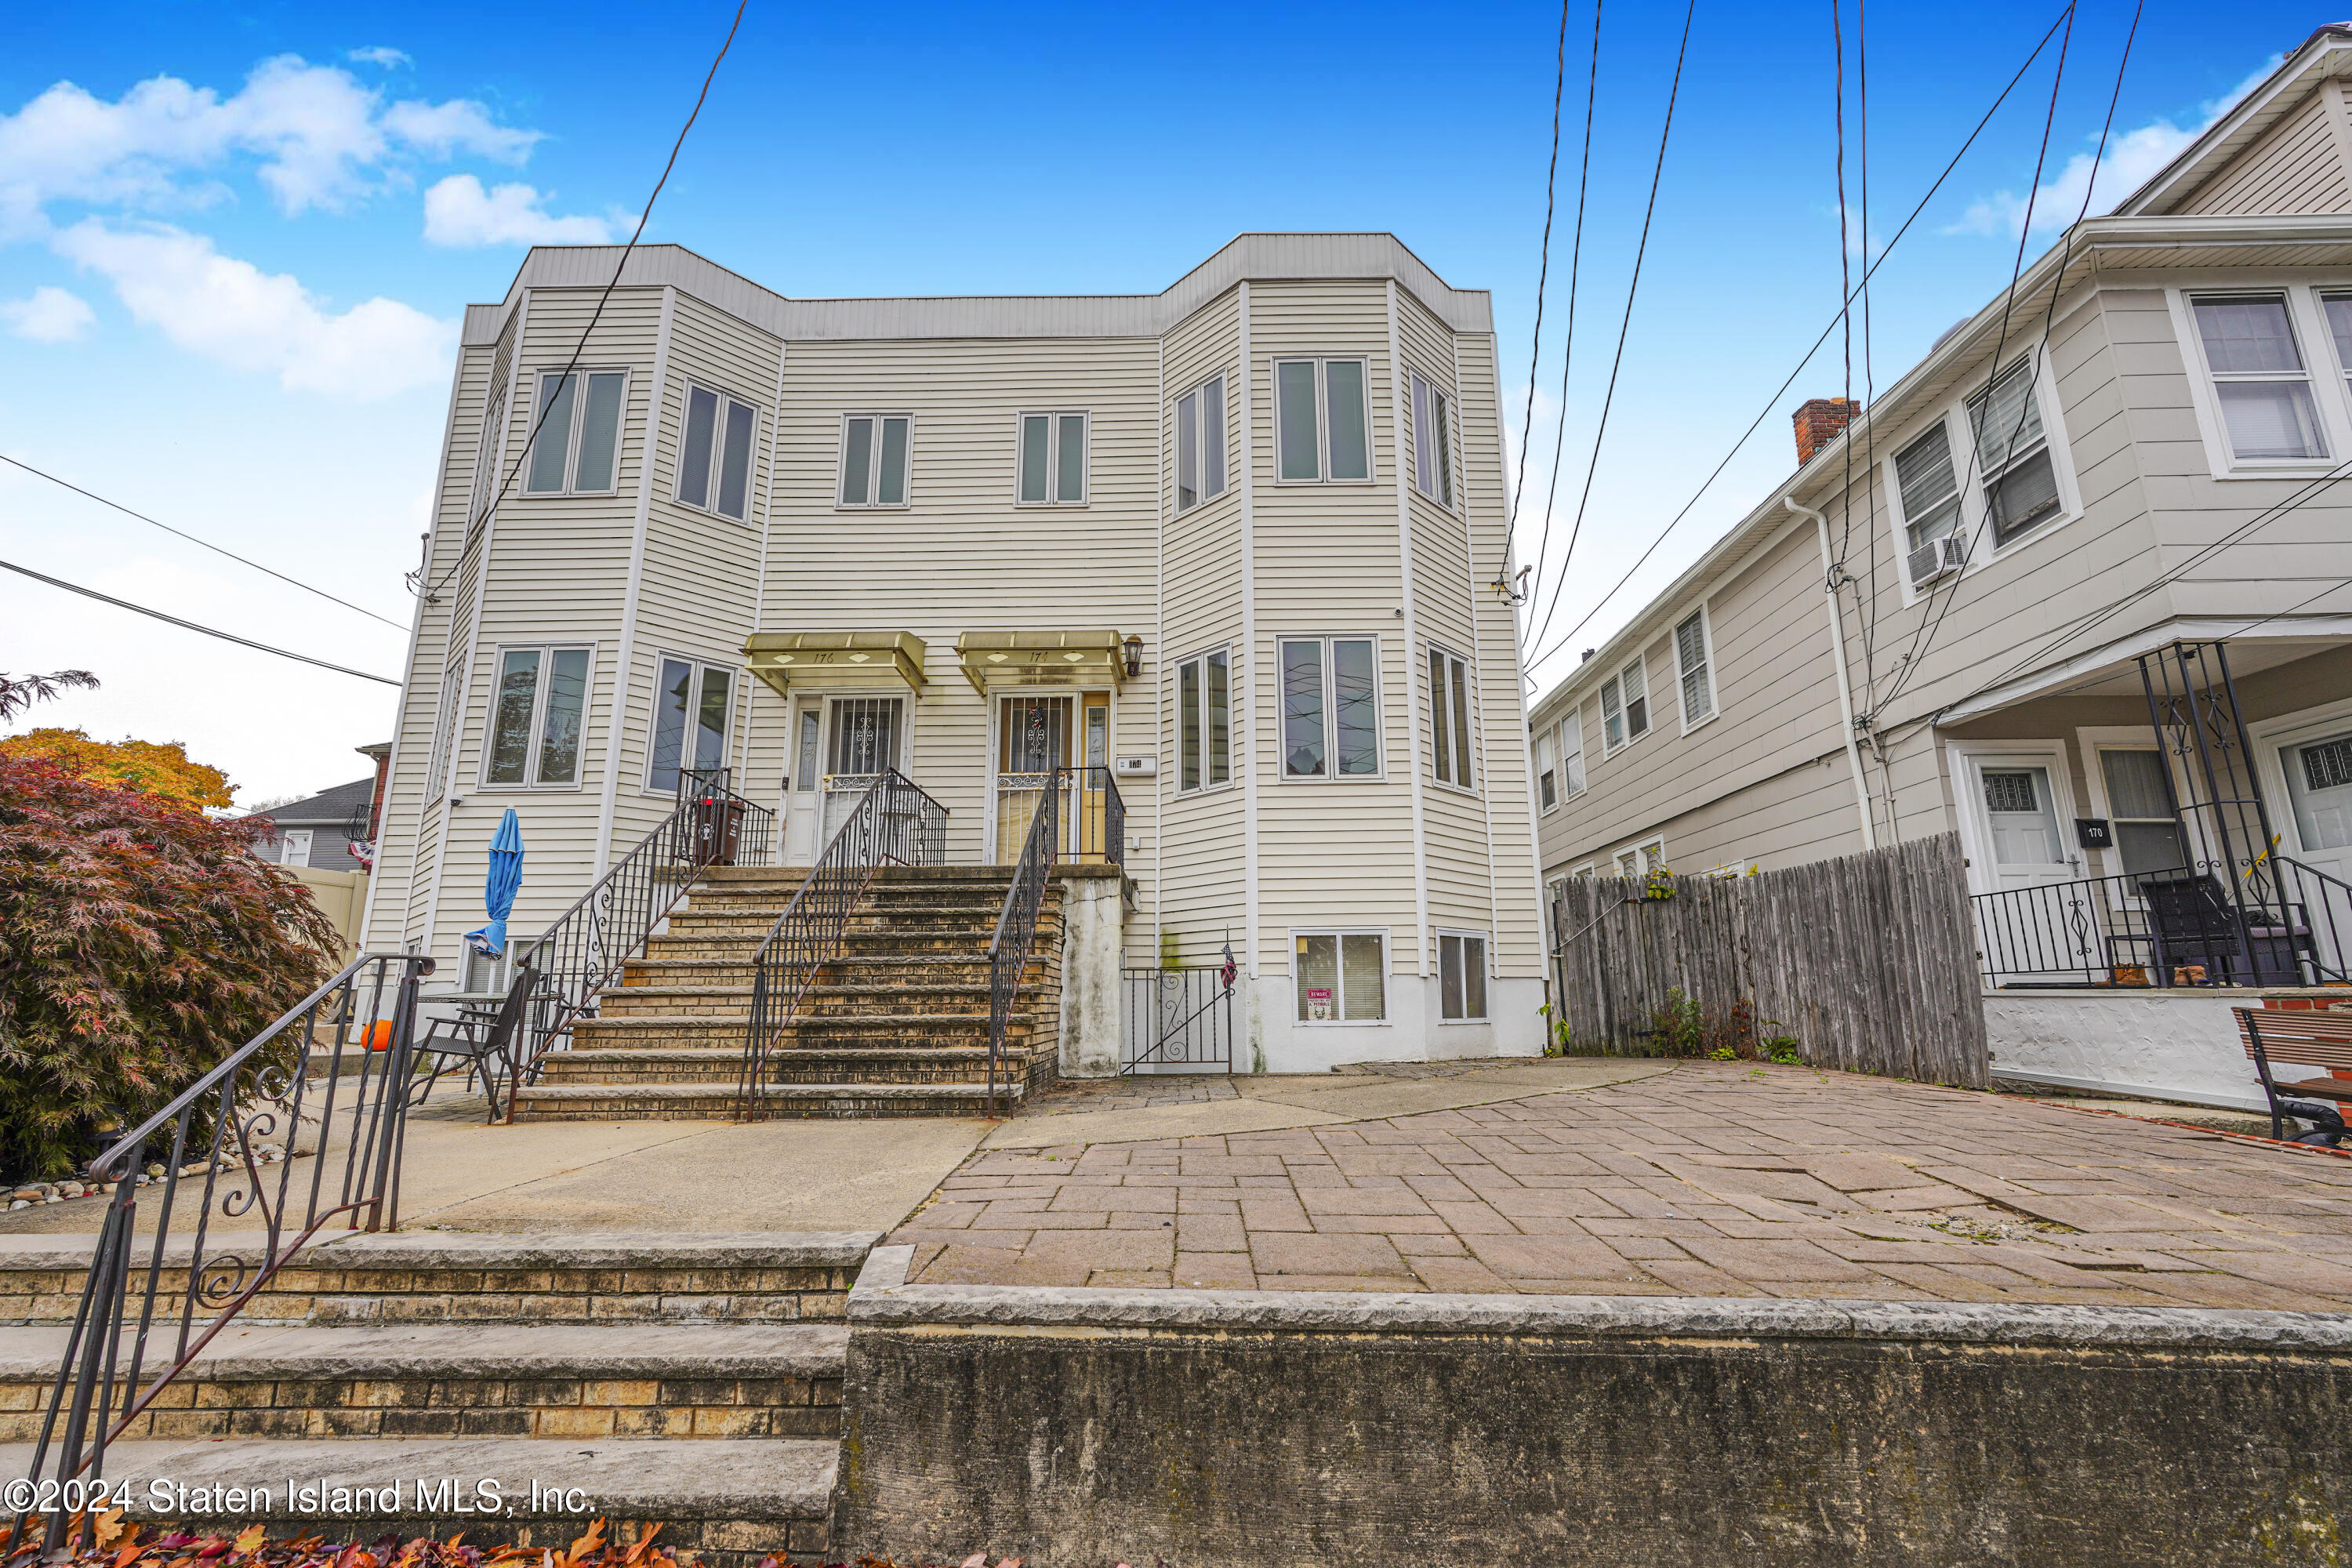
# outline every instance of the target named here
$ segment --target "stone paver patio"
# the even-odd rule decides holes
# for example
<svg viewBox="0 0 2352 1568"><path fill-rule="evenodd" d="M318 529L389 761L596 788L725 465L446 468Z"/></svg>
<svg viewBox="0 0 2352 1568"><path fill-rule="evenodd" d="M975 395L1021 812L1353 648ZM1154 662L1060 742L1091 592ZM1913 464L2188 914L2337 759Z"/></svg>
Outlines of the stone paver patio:
<svg viewBox="0 0 2352 1568"><path fill-rule="evenodd" d="M1738 1063L1690 1062L1643 1080L1407 1116L1264 1132L974 1152L889 1238L917 1246L911 1282L1237 1289L2004 1300L2340 1310L2352 1309L2352 1160L2286 1151L2180 1128L1883 1079Z"/></svg>

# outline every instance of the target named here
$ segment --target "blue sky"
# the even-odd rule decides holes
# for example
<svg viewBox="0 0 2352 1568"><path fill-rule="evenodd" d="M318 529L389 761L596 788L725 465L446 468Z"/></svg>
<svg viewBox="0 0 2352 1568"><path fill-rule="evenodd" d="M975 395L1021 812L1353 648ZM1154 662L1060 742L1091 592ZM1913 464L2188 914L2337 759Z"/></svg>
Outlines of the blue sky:
<svg viewBox="0 0 2352 1568"><path fill-rule="evenodd" d="M0 450L368 606L404 628L460 307L501 295L529 240L616 237L643 203L730 13L698 0L662 7L79 4L16 16L0 65ZM1391 229L1454 285L1494 289L1513 420L1525 396L1559 12L1533 5L806 8L755 1L648 229L791 295L1156 291L1244 229ZM1614 347L1684 13L1620 1L1606 10L1559 519L1536 616L1559 595L1548 642L1581 619L1686 500L1837 309L1839 255L1829 8L1700 4L1615 401L1576 556L1560 568ZM390 734L394 691L219 644L8 575L0 584L0 670L89 667L106 684L20 720L185 742L257 799L326 787L365 771L350 748ZM0 469L0 558L336 662L397 676L405 636L12 470ZM1871 231L1889 236L2060 9L1992 4L1874 13L1869 42ZM2055 63L2054 45L1877 277L1872 355L1880 387L2008 280ZM2117 197L2326 16L2275 5L2153 0L2142 19L2095 206ZM1843 384L1836 339L1633 582L1535 673L1553 679L1697 554L1793 464L1786 408ZM2075 207L2132 8L2079 5L2039 208ZM1572 14L1559 205L1521 552L1542 531L1591 10ZM1848 192L1859 197L1861 123L1848 8Z"/></svg>

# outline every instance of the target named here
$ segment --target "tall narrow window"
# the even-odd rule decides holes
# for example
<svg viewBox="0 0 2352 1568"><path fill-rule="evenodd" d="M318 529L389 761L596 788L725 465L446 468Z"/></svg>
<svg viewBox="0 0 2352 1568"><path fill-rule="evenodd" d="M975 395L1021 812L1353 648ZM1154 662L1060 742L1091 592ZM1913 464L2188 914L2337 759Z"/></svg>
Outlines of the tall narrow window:
<svg viewBox="0 0 2352 1568"><path fill-rule="evenodd" d="M540 414L534 416L536 429L526 474L526 494L541 495L611 493L616 487L619 430L626 374L618 371L542 374L540 383Z"/></svg>
<svg viewBox="0 0 2352 1568"><path fill-rule="evenodd" d="M667 793L676 791L682 770L707 771L725 766L734 690L732 671L727 668L667 656L659 662L646 783L647 790Z"/></svg>
<svg viewBox="0 0 2352 1568"><path fill-rule="evenodd" d="M1638 739L1651 727L1646 689L1646 668L1643 661L1638 658L1621 670L1621 680L1624 695L1628 740Z"/></svg>
<svg viewBox="0 0 2352 1568"><path fill-rule="evenodd" d="M1413 453L1415 486L1422 493L1444 507L1453 506L1450 412L1448 395L1417 373L1412 376L1414 423Z"/></svg>
<svg viewBox="0 0 2352 1568"><path fill-rule="evenodd" d="M1017 499L1024 505L1083 505L1087 500L1087 416L1082 413L1023 414L1019 418Z"/></svg>
<svg viewBox="0 0 2352 1568"><path fill-rule="evenodd" d="M1964 565L1964 542L1956 533L1959 517L1959 490L1954 469L1948 429L1940 420L1895 455L1896 487L1908 542L1907 574L1913 584L1924 584Z"/></svg>
<svg viewBox="0 0 2352 1568"><path fill-rule="evenodd" d="M2189 869L2189 860L2181 827L2165 781L2163 753L2154 749L2101 749L2100 759L2108 807L2114 823L2116 845L2125 874L2132 876L2176 874Z"/></svg>
<svg viewBox="0 0 2352 1568"><path fill-rule="evenodd" d="M1302 359L1275 361L1277 477L1284 481L1350 481L1370 478L1366 362L1360 359Z"/></svg>
<svg viewBox="0 0 2352 1568"><path fill-rule="evenodd" d="M1704 606L1675 626L1675 637L1684 730L1687 730L1715 713L1711 667Z"/></svg>
<svg viewBox="0 0 2352 1568"><path fill-rule="evenodd" d="M2285 296L2279 293L2201 296L2191 300L2197 327L2233 458L2254 461L2322 458L2327 454L2306 369L2295 340Z"/></svg>
<svg viewBox="0 0 2352 1568"><path fill-rule="evenodd" d="M822 769L820 762L820 740L822 715L817 707L813 702L800 710L793 785L795 793L814 793Z"/></svg>
<svg viewBox="0 0 2352 1568"><path fill-rule="evenodd" d="M1562 799L1571 799L1586 788L1580 708L1571 710L1561 722L1559 731Z"/></svg>
<svg viewBox="0 0 2352 1568"><path fill-rule="evenodd" d="M1553 737L1549 731L1539 731L1534 736L1532 745L1539 810L1548 811L1557 806L1560 800Z"/></svg>
<svg viewBox="0 0 2352 1568"><path fill-rule="evenodd" d="M1227 784L1231 778L1229 653L1220 648L1181 662L1178 667L1179 791L1187 792Z"/></svg>
<svg viewBox="0 0 2352 1568"><path fill-rule="evenodd" d="M856 415L845 417L843 433L839 505L853 508L896 508L908 504L910 415Z"/></svg>
<svg viewBox="0 0 2352 1568"><path fill-rule="evenodd" d="M482 774L484 785L568 786L579 784L581 741L590 663L588 647L505 647L499 652Z"/></svg>
<svg viewBox="0 0 2352 1568"><path fill-rule="evenodd" d="M1997 377L1989 390L1969 401L1969 409L1988 516L1995 547L2004 544L2062 510L2053 455L2046 438L2034 386L2033 358L2030 354Z"/></svg>
<svg viewBox="0 0 2352 1568"><path fill-rule="evenodd" d="M1297 1017L1303 1023L1378 1022L1385 1019L1385 934L1376 931L1327 931L1297 934L1295 938L1294 981L1297 991Z"/></svg>
<svg viewBox="0 0 2352 1568"><path fill-rule="evenodd" d="M1372 776L1379 773L1379 703L1376 644L1370 638L1284 639L1279 646L1284 777L1295 779Z"/></svg>
<svg viewBox="0 0 2352 1568"><path fill-rule="evenodd" d="M503 384L493 388L480 429L467 523L469 531L483 521L500 479L498 468L506 407L506 388Z"/></svg>
<svg viewBox="0 0 2352 1568"><path fill-rule="evenodd" d="M677 493L678 501L741 521L747 514L752 455L758 415L749 405L690 383L687 391Z"/></svg>
<svg viewBox="0 0 2352 1568"><path fill-rule="evenodd" d="M1439 959L1442 1019L1451 1022L1484 1022L1486 1018L1486 941L1483 935L1444 933L1439 936Z"/></svg>
<svg viewBox="0 0 2352 1568"><path fill-rule="evenodd" d="M2352 292L2321 295L2323 308L2336 353L2337 365L2348 384L2352 384Z"/></svg>
<svg viewBox="0 0 2352 1568"><path fill-rule="evenodd" d="M1466 661L1433 646L1427 654L1432 703L1433 773L1438 782L1466 789L1474 787L1473 765L1475 724L1471 703L1471 689Z"/></svg>
<svg viewBox="0 0 2352 1568"><path fill-rule="evenodd" d="M1176 407L1176 510L1179 514L1225 491L1224 378L1217 375L1179 397Z"/></svg>

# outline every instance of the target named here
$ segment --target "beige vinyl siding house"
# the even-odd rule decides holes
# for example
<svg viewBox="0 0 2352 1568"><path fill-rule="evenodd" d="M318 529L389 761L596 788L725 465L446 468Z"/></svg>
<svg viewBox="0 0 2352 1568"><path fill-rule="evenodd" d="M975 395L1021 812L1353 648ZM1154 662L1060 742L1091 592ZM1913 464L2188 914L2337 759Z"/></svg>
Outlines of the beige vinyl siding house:
<svg viewBox="0 0 2352 1568"><path fill-rule="evenodd" d="M1345 1060L1505 1054L1539 1049L1542 952L1512 623L1497 594L1506 503L1487 297L1450 288L1387 235L1244 236L1160 295L1101 298L792 300L671 246L639 249L582 344L618 250L534 249L502 303L469 310L389 801L371 940L454 959L478 908L489 836L513 804L529 849L514 931L542 930L671 810L678 749L661 716L692 706L688 761L723 763L746 798L777 811L785 863L809 864L838 818L834 777L896 766L947 809L950 861L1014 859L1033 802L1017 783L1043 742L1066 763L1120 763L1129 965L1217 964L1229 945L1247 984L1246 1068L1306 1070ZM535 650L550 679L567 655L562 777L516 776L499 698ZM530 446L541 399L577 347L583 402L570 416L598 482L533 488L551 434ZM610 437L589 431L590 382L622 376ZM557 699L530 694L535 769ZM732 417L750 421L734 460L711 432ZM496 467L478 468L486 419Z"/></svg>
<svg viewBox="0 0 2352 1568"><path fill-rule="evenodd" d="M1769 869L1948 831L1960 834L1979 924L1997 1074L2248 1100L2214 984L2340 979L2352 914L2352 861L2333 792L2337 742L2352 754L2352 498L2332 483L2352 468L2352 217L2346 209L2352 33L2328 27L2110 216L2087 220L2024 272L2013 299L1987 301L1840 434L1833 402L1800 412L1800 468L1675 582L1531 707L1531 745L1556 775L1536 794L1546 879L1664 863L1681 872ZM2266 854L2294 884L2250 928L2286 954L2175 963L2186 904L2253 884ZM2153 725L2142 665L2158 688L2168 671L2228 705L2228 751L2263 788L2203 776L2189 726ZM1647 722L1638 738L1626 703L1630 667L1646 679ZM1562 735L1580 736L1585 788L1569 793ZM2139 1009L2127 1023L2116 993L2144 984ZM2035 935L2002 934L2001 921L2030 912ZM1824 419L1831 437L1814 452L1801 443Z"/></svg>

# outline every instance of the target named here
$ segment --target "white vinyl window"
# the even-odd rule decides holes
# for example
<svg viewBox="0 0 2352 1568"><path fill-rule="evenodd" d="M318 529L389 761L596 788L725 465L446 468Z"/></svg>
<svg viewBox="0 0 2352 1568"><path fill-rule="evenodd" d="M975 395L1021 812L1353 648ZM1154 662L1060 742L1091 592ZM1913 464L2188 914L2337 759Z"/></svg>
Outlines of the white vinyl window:
<svg viewBox="0 0 2352 1568"><path fill-rule="evenodd" d="M577 786L581 781L582 734L592 650L584 646L565 647L506 647L499 650L481 778L485 786Z"/></svg>
<svg viewBox="0 0 2352 1568"><path fill-rule="evenodd" d="M2337 367L2347 382L2347 389L2352 389L2352 293L2326 293L2320 296L2321 304L2336 354Z"/></svg>
<svg viewBox="0 0 2352 1568"><path fill-rule="evenodd" d="M1474 787L1475 712L1472 686L1466 661L1434 646L1427 649L1427 667L1431 696L1433 773L1437 782L1467 790Z"/></svg>
<svg viewBox="0 0 2352 1568"><path fill-rule="evenodd" d="M1182 794L1231 783L1231 684L1229 650L1220 647L1181 662L1177 668L1178 745L1178 790Z"/></svg>
<svg viewBox="0 0 2352 1568"><path fill-rule="evenodd" d="M676 792L682 770L707 771L725 766L735 689L735 672L729 668L666 655L659 659L648 758L646 790L667 794Z"/></svg>
<svg viewBox="0 0 2352 1568"><path fill-rule="evenodd" d="M1536 733L1532 744L1539 811L1548 812L1555 808L1563 797L1560 792L1554 750L1555 741L1553 732L1548 730Z"/></svg>
<svg viewBox="0 0 2352 1568"><path fill-rule="evenodd" d="M2328 455L2306 364L2295 337L2286 296L2282 293L2196 295L2189 302L2211 387L2232 459L2253 462L2321 458Z"/></svg>
<svg viewBox="0 0 2352 1568"><path fill-rule="evenodd" d="M1997 376L1988 390L1969 401L1968 410L1976 447L1976 459L1994 548L2000 548L2062 510L2053 456L2044 428L2035 388L2034 358L2031 353Z"/></svg>
<svg viewBox="0 0 2352 1568"><path fill-rule="evenodd" d="M1085 505L1087 500L1087 452L1088 416L1082 412L1046 412L1021 414L1018 421L1017 500L1020 505Z"/></svg>
<svg viewBox="0 0 2352 1568"><path fill-rule="evenodd" d="M686 387L681 445L676 499L682 503L740 521L747 516L758 423L758 412L749 404L690 381Z"/></svg>
<svg viewBox="0 0 2352 1568"><path fill-rule="evenodd" d="M1899 508L1906 537L1907 577L1914 585L1923 584L1965 564L1965 541L1958 531L1960 517L1960 498L1948 426L1940 420L1895 455L1894 463Z"/></svg>
<svg viewBox="0 0 2352 1568"><path fill-rule="evenodd" d="M900 508L908 505L911 416L905 414L856 414L844 416L838 502L842 508Z"/></svg>
<svg viewBox="0 0 2352 1568"><path fill-rule="evenodd" d="M2155 748L2103 747L2098 752L2116 856L2126 876L2181 875L2189 869L2191 858L2166 778L2164 754Z"/></svg>
<svg viewBox="0 0 2352 1568"><path fill-rule="evenodd" d="M490 506L498 479L499 457L506 410L507 389L503 382L493 388L480 429L467 523L468 533L481 524Z"/></svg>
<svg viewBox="0 0 2352 1568"><path fill-rule="evenodd" d="M537 431L526 467L525 492L530 495L609 494L617 490L619 432L626 374L622 371L541 374L539 384L539 412L533 416Z"/></svg>
<svg viewBox="0 0 2352 1568"><path fill-rule="evenodd" d="M1416 372L1411 378L1413 405L1413 454L1415 487L1423 494L1449 510L1454 504L1450 403L1448 395Z"/></svg>
<svg viewBox="0 0 2352 1568"><path fill-rule="evenodd" d="M458 726L463 710L468 660L467 651L462 647L453 650L445 661L436 703L434 734L427 772L427 798L437 801L447 793L454 773Z"/></svg>
<svg viewBox="0 0 2352 1568"><path fill-rule="evenodd" d="M1273 362L1276 397L1277 479L1284 482L1363 481L1371 478L1367 395L1367 362L1361 359L1278 359Z"/></svg>
<svg viewBox="0 0 2352 1568"><path fill-rule="evenodd" d="M1646 843L1623 848L1616 852L1612 858L1616 873L1620 877L1633 878L1665 866L1662 838L1654 838Z"/></svg>
<svg viewBox="0 0 2352 1568"><path fill-rule="evenodd" d="M1226 451L1224 379L1222 375L1211 378L1177 399L1175 414L1176 473L1176 511L1180 514L1224 492Z"/></svg>
<svg viewBox="0 0 2352 1568"><path fill-rule="evenodd" d="M1448 1022L1486 1022L1487 1017L1487 940L1484 934L1448 932L1438 935L1442 1021Z"/></svg>
<svg viewBox="0 0 2352 1568"><path fill-rule="evenodd" d="M1381 716L1376 640L1368 638L1283 638L1278 642L1282 775L1286 780L1376 777L1381 772L1379 736Z"/></svg>
<svg viewBox="0 0 2352 1568"><path fill-rule="evenodd" d="M1587 785L1584 765L1580 703L1563 719L1559 728L1559 752L1562 799L1571 799L1584 791Z"/></svg>
<svg viewBox="0 0 2352 1568"><path fill-rule="evenodd" d="M1713 716L1716 710L1709 634L1704 605L1675 626L1675 640L1682 712L1682 728L1685 733Z"/></svg>
<svg viewBox="0 0 2352 1568"><path fill-rule="evenodd" d="M1604 756L1645 735L1650 726L1644 662L1638 657L1601 685L1601 700L1604 734Z"/></svg>
<svg viewBox="0 0 2352 1568"><path fill-rule="evenodd" d="M315 830L302 829L288 829L279 836L278 847L278 864L306 868L310 865Z"/></svg>
<svg viewBox="0 0 2352 1568"><path fill-rule="evenodd" d="M1384 1022L1385 1016L1386 933L1379 931L1323 931L1294 933L1294 966L1297 1020L1308 1024Z"/></svg>

